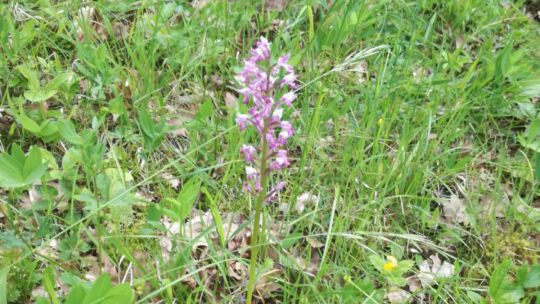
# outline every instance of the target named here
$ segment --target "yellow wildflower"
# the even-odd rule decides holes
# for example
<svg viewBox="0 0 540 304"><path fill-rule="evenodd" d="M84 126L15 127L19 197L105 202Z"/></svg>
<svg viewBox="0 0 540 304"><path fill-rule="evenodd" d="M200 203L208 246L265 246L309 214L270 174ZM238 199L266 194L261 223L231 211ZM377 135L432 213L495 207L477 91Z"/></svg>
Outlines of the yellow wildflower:
<svg viewBox="0 0 540 304"><path fill-rule="evenodd" d="M398 262L396 258L392 256L387 256L387 262L383 265L383 269L386 271L390 272L394 270L397 266Z"/></svg>

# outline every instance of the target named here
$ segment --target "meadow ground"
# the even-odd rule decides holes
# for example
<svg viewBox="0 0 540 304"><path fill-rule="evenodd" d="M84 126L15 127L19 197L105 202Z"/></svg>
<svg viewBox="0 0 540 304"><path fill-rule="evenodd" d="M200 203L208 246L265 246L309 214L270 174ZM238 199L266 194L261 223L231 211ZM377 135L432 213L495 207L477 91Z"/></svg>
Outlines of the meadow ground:
<svg viewBox="0 0 540 304"><path fill-rule="evenodd" d="M268 38L274 59L287 52L299 78L298 97L284 114L296 130L288 145L292 165L271 177L287 182L286 188L262 210L262 235L256 273L254 303L540 303L540 104L540 27L537 1L456 0L267 1L84 1L21 0L0 4L0 299L1 303L245 303L251 250L250 241L255 199L242 189L245 165L238 150L243 144L258 141L255 131L240 132L234 119L247 110L236 92L241 87L235 79L260 36Z"/></svg>

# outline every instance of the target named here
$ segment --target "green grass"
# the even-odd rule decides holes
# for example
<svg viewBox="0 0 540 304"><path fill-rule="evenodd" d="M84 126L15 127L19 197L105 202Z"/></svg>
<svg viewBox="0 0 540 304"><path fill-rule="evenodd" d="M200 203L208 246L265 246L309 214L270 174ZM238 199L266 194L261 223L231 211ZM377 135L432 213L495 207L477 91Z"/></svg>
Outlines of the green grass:
<svg viewBox="0 0 540 304"><path fill-rule="evenodd" d="M255 297L268 303L383 303L399 288L411 294L410 300L443 303L538 303L540 235L540 88L540 26L527 14L535 1L334 1L290 1L283 11L266 11L252 0L212 1L200 8L186 1L42 1L16 1L0 5L0 128L0 184L0 303L65 303L68 292L81 289L89 303L128 303L131 289L136 303L241 303L246 294L249 239L254 199L242 191L244 165L238 152L241 145L255 139L254 132L240 133L233 119L245 106L227 105L236 99L234 78L259 36L269 37L274 54L289 53L302 85L290 115L296 132L291 144L292 166L279 175L289 186L264 212L265 255L260 262ZM415 290L413 285L422 277L420 266L436 254L454 273ZM26 154L35 146L42 156L20 155L21 167L5 155L17 144ZM301 210L296 202L305 192L317 196ZM392 272L381 268L391 254L399 261ZM112 288L103 274L99 285L90 283L103 273L110 275L112 284L129 283ZM167 219L185 228L172 235ZM83 8L94 8L97 15L80 15ZM41 162L49 164L46 173L38 172ZM23 170L25 160L37 168ZM83 303L83 294L71 303Z"/></svg>

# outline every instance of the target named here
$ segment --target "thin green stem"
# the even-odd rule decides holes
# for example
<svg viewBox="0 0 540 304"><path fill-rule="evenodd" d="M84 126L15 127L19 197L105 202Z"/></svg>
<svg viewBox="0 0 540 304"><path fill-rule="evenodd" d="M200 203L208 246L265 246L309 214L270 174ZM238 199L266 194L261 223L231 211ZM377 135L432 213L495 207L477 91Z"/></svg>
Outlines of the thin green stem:
<svg viewBox="0 0 540 304"><path fill-rule="evenodd" d="M99 265L99 273L101 276L102 272L103 261L102 246L101 242L102 236L100 212L100 201L101 200L97 199L97 209L95 223L96 227L97 245L97 257ZM93 175L93 179L94 193L95 197L98 197L97 181L96 177L97 173Z"/></svg>
<svg viewBox="0 0 540 304"><path fill-rule="evenodd" d="M268 157L268 143L263 135L260 163L261 185L261 190L255 202L255 214L252 231L251 246L251 254L248 287L247 298L246 302L247 304L251 303L256 280L256 267L259 251L259 247L260 219L263 205L267 195L268 185L267 159ZM266 120L263 134L266 134L268 123Z"/></svg>

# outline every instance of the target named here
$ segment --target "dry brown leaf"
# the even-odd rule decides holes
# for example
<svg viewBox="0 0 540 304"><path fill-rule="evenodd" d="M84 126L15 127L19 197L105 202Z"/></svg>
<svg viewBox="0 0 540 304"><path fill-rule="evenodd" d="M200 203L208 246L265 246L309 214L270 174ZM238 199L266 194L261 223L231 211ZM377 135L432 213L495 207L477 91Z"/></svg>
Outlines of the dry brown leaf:
<svg viewBox="0 0 540 304"><path fill-rule="evenodd" d="M182 228L182 236L192 243L192 249L195 249L199 247L208 247L208 239L212 238L212 233L215 233L215 230L210 231L210 235L206 236L201 236L205 230L213 225L213 217L210 211L205 212L201 212L197 210L192 218L185 223Z"/></svg>
<svg viewBox="0 0 540 304"><path fill-rule="evenodd" d="M497 199L493 199L494 194L487 194L483 196L480 201L481 208L480 215L484 218L488 218L494 213L497 218L504 218L504 212L508 207L510 203L508 197L506 193L496 193Z"/></svg>
<svg viewBox="0 0 540 304"><path fill-rule="evenodd" d="M74 20L74 25L76 29L78 38L81 41L85 40L88 37L85 37L85 30L81 24L87 24L89 29L93 29L96 34L99 38L103 40L107 38L107 34L105 28L103 24L103 19L94 7L85 6L87 7L83 7L79 10L78 17Z"/></svg>
<svg viewBox="0 0 540 304"><path fill-rule="evenodd" d="M212 1L208 0L195 0L191 2L192 7L196 8L197 9L201 9Z"/></svg>
<svg viewBox="0 0 540 304"><path fill-rule="evenodd" d="M464 36L460 34L456 38L455 45L456 49L461 49L464 45L465 47L465 40Z"/></svg>
<svg viewBox="0 0 540 304"><path fill-rule="evenodd" d="M55 284L54 288L55 292L54 292L57 297L61 298L66 296L70 290L69 286L65 284L57 277L54 283ZM38 285L32 290L31 294L31 298L35 301L38 297L43 298L49 298L49 294L43 286L44 285Z"/></svg>
<svg viewBox="0 0 540 304"><path fill-rule="evenodd" d="M98 260L96 256L85 256L83 259L85 265L91 266L89 270L84 276L85 279L93 282L99 277L102 272L109 274L111 278L117 278L118 274L116 265L108 256L104 255L102 257L102 265L101 272L99 266Z"/></svg>
<svg viewBox="0 0 540 304"><path fill-rule="evenodd" d="M226 92L224 96L224 100L227 107L233 109L235 109L237 106L238 102L238 97L237 97L233 94L229 92Z"/></svg>
<svg viewBox="0 0 540 304"><path fill-rule="evenodd" d="M37 189L37 187L45 187L42 185L34 185L23 195L19 196L19 207L23 209L31 209L35 203L41 202L42 198L40 193ZM58 182L50 182L45 186L54 188L57 194L51 199L58 203L54 206L55 210L64 211L67 207L67 201L62 198L64 198L64 194Z"/></svg>
<svg viewBox="0 0 540 304"><path fill-rule="evenodd" d="M172 239L169 237L160 237L159 240L159 245L161 249L162 257L162 259L166 262L170 260L170 256L172 249Z"/></svg>
<svg viewBox="0 0 540 304"><path fill-rule="evenodd" d="M161 221L167 232L167 233L159 238L159 242L162 252L162 256L165 261L168 261L173 247L173 239L182 236L186 241L191 243L193 254L197 255L197 259L207 254L209 242L217 242L218 240L217 232L212 228L207 234L206 231L215 224L213 222L213 217L210 211L203 212L199 210L193 210L191 218L181 225L177 222L173 222L167 217L163 217Z"/></svg>
<svg viewBox="0 0 540 304"><path fill-rule="evenodd" d="M308 243L309 243L312 248L320 248L324 246L324 243L320 242L318 239L313 237L307 236L306 239Z"/></svg>
<svg viewBox="0 0 540 304"><path fill-rule="evenodd" d="M67 295L69 291L70 290L68 286L64 284L58 279L56 279L55 282L55 295L59 298L61 298ZM38 285L38 286L34 288L31 292L31 297L34 301L38 298L49 298L49 294L48 293L43 286L44 285Z"/></svg>
<svg viewBox="0 0 540 304"><path fill-rule="evenodd" d="M201 270L199 273L203 279L205 283L205 286L215 286L218 282L217 278L218 270L214 268L207 268L209 269ZM211 288L214 289L213 287Z"/></svg>
<svg viewBox="0 0 540 304"><path fill-rule="evenodd" d="M437 279L444 278L452 277L454 274L454 266L446 261L444 261L441 265L441 261L438 255L431 255L429 259L424 261L419 265L420 273L419 272L418 277L423 287L427 287L435 283Z"/></svg>
<svg viewBox="0 0 540 304"><path fill-rule="evenodd" d="M245 281L248 277L248 269L245 265L240 262L236 261L228 261L227 265L229 277L230 276L233 278L238 281Z"/></svg>
<svg viewBox="0 0 540 304"><path fill-rule="evenodd" d="M251 228L246 226L243 230L238 231L243 221L243 219L240 214L229 213L224 221L223 228L226 236L227 242L227 247L231 252L236 252L238 256L245 257L249 257L249 245L251 234Z"/></svg>
<svg viewBox="0 0 540 304"><path fill-rule="evenodd" d="M28 190L26 195L23 195L19 197L20 202L19 203L19 207L25 210L27 210L32 209L33 205L37 202L38 202L41 197L37 191L35 185Z"/></svg>
<svg viewBox="0 0 540 304"><path fill-rule="evenodd" d="M276 11L280 12L284 10L287 5L288 1L289 0L265 0L264 4L265 8L265 10L270 11Z"/></svg>
<svg viewBox="0 0 540 304"><path fill-rule="evenodd" d="M87 79L83 79L79 81L79 88L81 93L85 94L89 92L90 86L90 81Z"/></svg>
<svg viewBox="0 0 540 304"><path fill-rule="evenodd" d="M279 207L279 211L282 213L287 213L289 209L289 204L284 202L282 203L281 203Z"/></svg>
<svg viewBox="0 0 540 304"><path fill-rule="evenodd" d="M304 193L299 196L298 195L297 201L295 207L295 211L299 212L297 213L302 213L304 210L306 205L308 204L317 205L319 202L319 197L316 195L312 194L309 192L304 192Z"/></svg>
<svg viewBox="0 0 540 304"><path fill-rule="evenodd" d="M162 253L162 257L165 262L169 260L173 245L172 238L180 232L180 226L178 222L173 222L167 217L163 217L161 220L162 224L168 232L159 238L159 244Z"/></svg>
<svg viewBox="0 0 540 304"><path fill-rule="evenodd" d="M38 253L42 256L46 257L50 259L55 259L59 256L57 256L58 243L56 239L51 239L47 242L42 244L37 250Z"/></svg>
<svg viewBox="0 0 540 304"><path fill-rule="evenodd" d="M385 294L385 298L387 298L390 304L398 304L407 303L407 301L412 297L409 293L402 289L395 287L391 287Z"/></svg>
<svg viewBox="0 0 540 304"><path fill-rule="evenodd" d="M171 98L175 99L174 100L174 104L177 105L190 105L200 103L202 100L202 95L195 94L187 95L179 94L177 95L171 95ZM173 113L178 109L173 109L172 113Z"/></svg>
<svg viewBox="0 0 540 304"><path fill-rule="evenodd" d="M279 19L274 19L268 29L270 33L276 33L280 30L279 29L284 27L287 22L283 20Z"/></svg>
<svg viewBox="0 0 540 304"><path fill-rule="evenodd" d="M210 77L210 81L215 87L219 87L223 86L224 83L223 80L220 75L216 74L212 74Z"/></svg>
<svg viewBox="0 0 540 304"><path fill-rule="evenodd" d="M214 170L212 170L212 175L211 173L212 178L217 179L215 180L220 180L223 176L225 172L225 167L226 160L224 156L222 155L218 155L215 162L216 166Z"/></svg>
<svg viewBox="0 0 540 304"><path fill-rule="evenodd" d="M277 278L278 280L280 273L281 275L281 270L277 269L273 269L261 275L261 276L257 281L255 287L256 294L260 297L264 299L270 297L272 293L277 291L281 289L281 286L277 282Z"/></svg>
<svg viewBox="0 0 540 304"><path fill-rule="evenodd" d="M199 285L193 276L187 276L181 280L181 282L189 287L189 288L194 289ZM188 272L186 269L185 274L189 273Z"/></svg>
<svg viewBox="0 0 540 304"><path fill-rule="evenodd" d="M420 289L421 287L421 282L417 275L413 275L415 276L408 277L407 280L407 284L409 288L410 291L414 293L415 291Z"/></svg>
<svg viewBox="0 0 540 304"><path fill-rule="evenodd" d="M314 276L318 271L320 267L320 258L319 251L314 249L311 250L311 258L309 261L302 256L303 251L299 248L295 248L292 253L292 255L296 263L296 267L300 270L310 275Z"/></svg>
<svg viewBox="0 0 540 304"><path fill-rule="evenodd" d="M116 38L120 40L122 39L126 39L128 38L129 30L129 25L126 24L122 22L118 22L118 21L113 23L112 28L114 34Z"/></svg>
<svg viewBox="0 0 540 304"><path fill-rule="evenodd" d="M464 200L460 198L457 195L453 194L447 199L442 199L441 201L443 209L443 216L442 220L447 223L452 224L459 224L470 225L470 218L466 211L466 206Z"/></svg>
<svg viewBox="0 0 540 304"><path fill-rule="evenodd" d="M332 118L328 119L325 123L325 126L327 130L328 131L332 131L334 128L335 123L334 122Z"/></svg>
<svg viewBox="0 0 540 304"><path fill-rule="evenodd" d="M107 256L103 256L103 262L102 260L103 265L102 268L102 272L105 273L109 274L111 278L115 278L119 276L118 275L116 263L113 263L113 260L111 259Z"/></svg>
<svg viewBox="0 0 540 304"><path fill-rule="evenodd" d="M426 78L431 76L432 74L433 73L431 68L428 68L426 69L422 67L415 67L417 68L413 69L412 75L415 81L415 83L420 83L422 79Z"/></svg>
<svg viewBox="0 0 540 304"><path fill-rule="evenodd" d="M201 104L203 95L199 94L185 94L185 92L180 91L178 87L174 86L170 94L167 105L164 106L167 113L166 117L168 117L167 124L173 131L169 134L185 137L187 137L189 134L185 126L187 123L193 120Z"/></svg>
<svg viewBox="0 0 540 304"><path fill-rule="evenodd" d="M195 210L185 223L175 223L166 217L162 217L162 224L168 231L165 235L160 237L160 243L165 261L170 259L171 252L174 248L174 238L183 238L187 241L194 241L192 249L192 256L195 263L190 269L186 269L186 274L198 269L197 275L188 276L181 282L190 288L198 288L201 283L210 290L220 289L221 280L218 269L214 266L208 267L210 251L209 244L219 246L220 242L213 217L209 211L206 212ZM228 276L242 286L247 285L248 275L248 267L243 263L238 261L242 258L249 258L251 230L243 225L244 217L239 213L230 213L222 214L223 228L227 241L227 248L239 259L228 261L226 265ZM255 287L255 296L261 299L271 298L272 294L280 289L277 278L281 272L272 265L269 270L260 275ZM269 224L267 234L270 244L277 242L279 237L277 224ZM311 264L307 263L305 267L312 270L320 259L317 252ZM216 295L208 295L212 297L219 297ZM279 256L275 256L277 261Z"/></svg>
<svg viewBox="0 0 540 304"><path fill-rule="evenodd" d="M335 142L335 140L333 136L327 135L329 136L319 138L317 141L317 146L320 148L324 148L331 147Z"/></svg>
<svg viewBox="0 0 540 304"><path fill-rule="evenodd" d="M49 294L48 293L43 286L44 285L39 285L31 291L31 295L32 299L36 300L38 297L45 298L49 298Z"/></svg>
<svg viewBox="0 0 540 304"><path fill-rule="evenodd" d="M171 175L169 172L164 172L160 175L172 188L177 189L179 189L178 188L180 184L180 180Z"/></svg>
<svg viewBox="0 0 540 304"><path fill-rule="evenodd" d="M367 61L363 60L361 60L354 66L352 70L357 73L358 77L357 80L359 84L363 84L367 83L367 76L368 68Z"/></svg>
<svg viewBox="0 0 540 304"><path fill-rule="evenodd" d="M188 138L189 136L189 131L186 129L188 128L179 127L181 128L174 128L169 134L174 137L179 137ZM174 126L175 126L175 124L171 125Z"/></svg>

